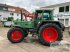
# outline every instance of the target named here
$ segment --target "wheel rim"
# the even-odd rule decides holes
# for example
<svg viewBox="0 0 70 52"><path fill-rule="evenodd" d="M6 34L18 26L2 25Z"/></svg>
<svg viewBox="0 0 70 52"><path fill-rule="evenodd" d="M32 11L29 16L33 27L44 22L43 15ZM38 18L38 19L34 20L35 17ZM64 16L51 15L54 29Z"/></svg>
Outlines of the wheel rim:
<svg viewBox="0 0 70 52"><path fill-rule="evenodd" d="M19 41L22 37L22 32L18 30L16 30L12 32L11 35L11 39L15 41Z"/></svg>
<svg viewBox="0 0 70 52"><path fill-rule="evenodd" d="M56 41L58 37L58 33L56 29L52 27L47 27L49 28L45 28L43 32L43 39L47 42L52 42Z"/></svg>

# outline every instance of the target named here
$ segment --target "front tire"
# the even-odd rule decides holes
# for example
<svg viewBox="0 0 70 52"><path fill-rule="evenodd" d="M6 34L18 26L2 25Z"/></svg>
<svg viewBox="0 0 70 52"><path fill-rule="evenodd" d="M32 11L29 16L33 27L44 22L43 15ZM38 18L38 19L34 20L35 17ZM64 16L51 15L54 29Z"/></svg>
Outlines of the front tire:
<svg viewBox="0 0 70 52"><path fill-rule="evenodd" d="M39 31L39 40L41 44L50 46L50 44L56 41L61 41L63 36L61 32L61 29L55 24L49 23L47 24L46 24L42 26L41 27Z"/></svg>
<svg viewBox="0 0 70 52"><path fill-rule="evenodd" d="M9 30L7 34L7 37L9 41L13 43L17 43L22 42L25 36L25 33L22 29L18 28L13 28Z"/></svg>

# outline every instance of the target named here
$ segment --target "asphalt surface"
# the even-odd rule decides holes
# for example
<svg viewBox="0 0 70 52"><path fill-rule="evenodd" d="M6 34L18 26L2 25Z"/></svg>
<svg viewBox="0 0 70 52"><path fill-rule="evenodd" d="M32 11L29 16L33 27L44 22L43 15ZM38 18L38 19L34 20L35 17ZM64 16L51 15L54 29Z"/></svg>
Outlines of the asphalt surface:
<svg viewBox="0 0 70 52"><path fill-rule="evenodd" d="M30 35L25 39L27 40L25 40L20 43L16 44L12 44L12 43L8 41L7 37L7 33L10 28L6 28L0 27L0 52L70 52L70 35L69 35L67 30L65 31L64 31L63 35L63 39L60 43L60 45L54 45L56 46L51 45L51 47L46 46L42 45L39 43L38 42L36 39L31 37L31 35Z"/></svg>

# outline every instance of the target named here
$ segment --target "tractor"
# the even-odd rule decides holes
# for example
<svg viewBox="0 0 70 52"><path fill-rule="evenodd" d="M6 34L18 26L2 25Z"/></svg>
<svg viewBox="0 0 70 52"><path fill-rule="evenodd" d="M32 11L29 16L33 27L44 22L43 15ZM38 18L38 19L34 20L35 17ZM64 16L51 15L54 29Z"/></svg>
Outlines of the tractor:
<svg viewBox="0 0 70 52"><path fill-rule="evenodd" d="M44 9L46 10L41 9L37 9L36 11L35 9L34 19L29 21L20 21L22 20L18 21L14 21L14 23L13 28L12 28L8 31L7 36L8 40L12 43L19 43L23 41L25 37L26 38L28 36L28 32L32 33L33 36L34 34L39 37L38 38L38 39L41 44L45 45L49 45L54 42L57 41L61 42L59 41L61 41L63 36L63 32L65 29L64 25L58 21L54 21L52 10L48 10Z"/></svg>

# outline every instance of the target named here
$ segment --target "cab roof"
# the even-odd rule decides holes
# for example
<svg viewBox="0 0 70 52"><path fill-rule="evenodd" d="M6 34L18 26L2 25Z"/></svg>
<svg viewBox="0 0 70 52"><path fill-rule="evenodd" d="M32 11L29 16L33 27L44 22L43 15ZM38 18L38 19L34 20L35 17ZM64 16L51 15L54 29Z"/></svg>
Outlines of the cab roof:
<svg viewBox="0 0 70 52"><path fill-rule="evenodd" d="M41 10L39 11L43 10L44 12L44 10L49 11L55 10L52 8L38 8L40 9L36 9L36 11Z"/></svg>

